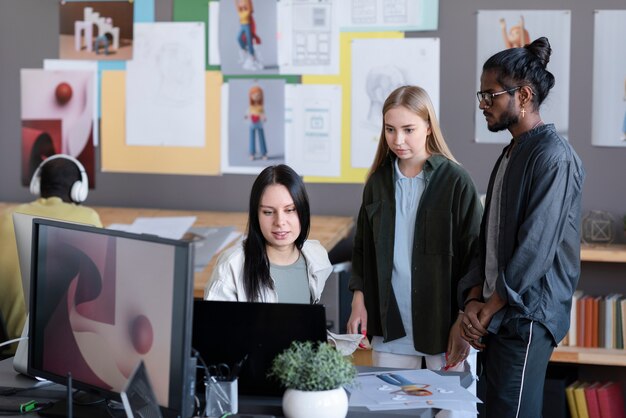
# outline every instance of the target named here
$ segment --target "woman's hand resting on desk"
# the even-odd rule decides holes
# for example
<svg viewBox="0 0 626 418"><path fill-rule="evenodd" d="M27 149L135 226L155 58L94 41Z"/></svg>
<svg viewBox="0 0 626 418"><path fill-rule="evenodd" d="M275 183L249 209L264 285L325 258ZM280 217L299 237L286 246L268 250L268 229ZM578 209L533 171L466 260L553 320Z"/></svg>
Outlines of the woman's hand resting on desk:
<svg viewBox="0 0 626 418"><path fill-rule="evenodd" d="M351 314L347 324L347 332L351 334L362 334L364 338L366 338L367 330L367 311L364 302L364 296L362 291L354 290L351 310ZM358 346L365 349L369 344L364 345L362 343Z"/></svg>

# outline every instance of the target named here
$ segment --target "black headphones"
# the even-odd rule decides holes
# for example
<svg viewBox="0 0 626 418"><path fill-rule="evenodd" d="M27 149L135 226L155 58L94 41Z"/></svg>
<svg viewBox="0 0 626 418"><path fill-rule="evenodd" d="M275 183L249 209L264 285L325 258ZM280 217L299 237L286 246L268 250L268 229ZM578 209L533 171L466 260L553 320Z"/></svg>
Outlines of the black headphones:
<svg viewBox="0 0 626 418"><path fill-rule="evenodd" d="M56 154L47 158L39 164L32 177L30 184L30 191L32 195L40 196L41 168L48 162L55 159L63 158L73 162L76 165L80 172L81 179L76 181L71 187L70 196L73 202L77 203L81 203L86 200L88 193L88 179L86 171L83 165L75 158L66 154Z"/></svg>

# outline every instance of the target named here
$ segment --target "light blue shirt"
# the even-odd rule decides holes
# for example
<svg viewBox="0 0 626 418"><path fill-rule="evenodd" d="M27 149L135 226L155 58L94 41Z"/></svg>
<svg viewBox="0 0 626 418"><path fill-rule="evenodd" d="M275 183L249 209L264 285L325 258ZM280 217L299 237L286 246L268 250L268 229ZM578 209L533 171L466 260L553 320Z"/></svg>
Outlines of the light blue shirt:
<svg viewBox="0 0 626 418"><path fill-rule="evenodd" d="M411 355L423 355L414 349L413 340L412 308L411 295L411 265L416 217L420 200L425 188L425 182L423 170L415 177L411 178L404 176L399 169L397 158L394 165L395 201L396 200L394 254L392 276L392 286L399 309L406 335L402 338L383 344L383 337L375 336L372 341L373 349L382 352Z"/></svg>

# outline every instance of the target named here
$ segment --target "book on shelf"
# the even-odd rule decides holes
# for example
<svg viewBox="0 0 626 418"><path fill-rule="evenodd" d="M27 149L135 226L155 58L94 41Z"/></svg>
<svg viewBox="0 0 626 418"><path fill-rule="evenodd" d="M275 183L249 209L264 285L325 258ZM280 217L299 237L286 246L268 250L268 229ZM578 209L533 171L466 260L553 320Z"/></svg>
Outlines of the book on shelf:
<svg viewBox="0 0 626 418"><path fill-rule="evenodd" d="M586 304L585 301L588 296L584 295L577 301L577 346L581 347L585 347L585 327L584 323L585 315L585 308Z"/></svg>
<svg viewBox="0 0 626 418"><path fill-rule="evenodd" d="M582 382L574 388L574 396L576 407L578 414L578 418L589 418L586 399L585 394L585 389L589 386L589 382Z"/></svg>
<svg viewBox="0 0 626 418"><path fill-rule="evenodd" d="M579 418L575 400L574 395L574 389L582 382L578 381L574 381L574 382L567 386L565 392L566 390L566 398L567 402L570 412L570 416L573 418Z"/></svg>
<svg viewBox="0 0 626 418"><path fill-rule="evenodd" d="M600 386L596 389L599 408L601 417L622 418L626 418L626 413L624 407L624 399L621 384L611 381Z"/></svg>
<svg viewBox="0 0 626 418"><path fill-rule="evenodd" d="M620 349L624 349L623 339L622 314L621 309L622 311L622 306L621 302L624 298L620 296L615 301L615 348Z"/></svg>
<svg viewBox="0 0 626 418"><path fill-rule="evenodd" d="M577 346L577 334L578 318L577 314L578 310L578 300L583 296L583 292L579 290L576 290L573 295L572 300L572 305L570 313L570 327L568 335L567 345L572 346Z"/></svg>
<svg viewBox="0 0 626 418"><path fill-rule="evenodd" d="M595 382L590 385L584 389L585 396L589 418L602 418L600 412L598 400L597 395L597 390L600 386L600 382Z"/></svg>
<svg viewBox="0 0 626 418"><path fill-rule="evenodd" d="M600 297L598 300L598 343L597 347L601 347L604 348L606 343L606 311L607 297Z"/></svg>

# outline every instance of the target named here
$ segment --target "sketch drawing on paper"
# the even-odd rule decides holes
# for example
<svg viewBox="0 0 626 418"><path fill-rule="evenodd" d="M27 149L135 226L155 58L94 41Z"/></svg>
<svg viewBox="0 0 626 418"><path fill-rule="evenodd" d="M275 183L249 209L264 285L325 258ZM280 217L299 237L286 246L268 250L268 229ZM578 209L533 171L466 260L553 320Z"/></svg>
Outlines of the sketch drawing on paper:
<svg viewBox="0 0 626 418"><path fill-rule="evenodd" d="M384 66L371 68L367 74L366 79L366 84L365 88L370 101L369 109L366 120L369 124L380 127L380 116L382 112L382 107L385 100L392 91L401 86L406 84L405 78L401 70L397 66L388 65Z"/></svg>
<svg viewBox="0 0 626 418"><path fill-rule="evenodd" d="M161 103L173 106L181 106L189 104L193 101L194 97L193 82L194 78L193 63L193 51L184 45L176 43L168 43L161 46L155 57L158 74L158 90L157 97Z"/></svg>

